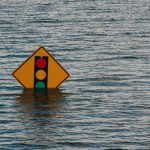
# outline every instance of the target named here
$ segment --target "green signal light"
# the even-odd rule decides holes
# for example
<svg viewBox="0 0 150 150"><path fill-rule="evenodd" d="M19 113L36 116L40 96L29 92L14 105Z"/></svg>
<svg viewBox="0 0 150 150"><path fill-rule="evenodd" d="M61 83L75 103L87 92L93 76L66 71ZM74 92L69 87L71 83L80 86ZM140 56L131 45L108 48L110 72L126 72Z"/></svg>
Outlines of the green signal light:
<svg viewBox="0 0 150 150"><path fill-rule="evenodd" d="M36 83L35 86L37 88L46 88L45 83L41 81L40 81Z"/></svg>

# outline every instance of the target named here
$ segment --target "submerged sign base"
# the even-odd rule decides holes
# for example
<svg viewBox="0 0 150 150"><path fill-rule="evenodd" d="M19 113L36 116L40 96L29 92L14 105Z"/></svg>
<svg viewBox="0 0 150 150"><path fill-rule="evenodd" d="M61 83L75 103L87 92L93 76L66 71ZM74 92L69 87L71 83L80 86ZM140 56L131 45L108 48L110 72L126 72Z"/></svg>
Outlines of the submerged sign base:
<svg viewBox="0 0 150 150"><path fill-rule="evenodd" d="M44 47L41 47L33 53L29 58L16 69L12 74L20 83L24 88L36 88L37 85L37 87L46 88L56 88L64 81L69 77L69 74L58 62Z"/></svg>

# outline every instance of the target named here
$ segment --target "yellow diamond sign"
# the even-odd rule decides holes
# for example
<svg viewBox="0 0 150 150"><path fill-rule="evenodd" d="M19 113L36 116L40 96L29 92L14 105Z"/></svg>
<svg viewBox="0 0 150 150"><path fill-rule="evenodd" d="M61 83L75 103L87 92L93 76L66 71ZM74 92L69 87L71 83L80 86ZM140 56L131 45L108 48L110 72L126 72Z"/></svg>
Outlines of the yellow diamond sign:
<svg viewBox="0 0 150 150"><path fill-rule="evenodd" d="M44 47L41 47L36 51L22 64L12 73L15 78L21 83L24 88L56 88L64 81L69 77L69 74L58 62Z"/></svg>

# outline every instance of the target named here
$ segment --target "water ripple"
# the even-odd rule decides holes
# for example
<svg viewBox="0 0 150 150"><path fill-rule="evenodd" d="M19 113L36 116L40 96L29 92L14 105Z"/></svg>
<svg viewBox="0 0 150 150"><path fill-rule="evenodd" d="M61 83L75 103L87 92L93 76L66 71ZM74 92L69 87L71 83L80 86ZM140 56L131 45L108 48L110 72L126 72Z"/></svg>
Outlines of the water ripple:
<svg viewBox="0 0 150 150"><path fill-rule="evenodd" d="M150 54L150 35L149 26L150 22L149 7L150 5L148 0L115 1L97 0L92 1L88 0L84 1L66 0L43 1L39 0L34 1L24 0L15 1L1 0L0 9L0 42L1 42L0 55L0 149L56 149L60 150L65 149L118 149L122 150L131 149L140 149L149 150L150 120L150 107L149 102L150 96L149 92L150 86L150 62L149 58ZM34 52L40 46L45 46L49 51L68 71L71 75L69 79L61 85L59 90L49 90L46 92L36 92L32 90L24 90L20 85L12 76L12 72Z"/></svg>

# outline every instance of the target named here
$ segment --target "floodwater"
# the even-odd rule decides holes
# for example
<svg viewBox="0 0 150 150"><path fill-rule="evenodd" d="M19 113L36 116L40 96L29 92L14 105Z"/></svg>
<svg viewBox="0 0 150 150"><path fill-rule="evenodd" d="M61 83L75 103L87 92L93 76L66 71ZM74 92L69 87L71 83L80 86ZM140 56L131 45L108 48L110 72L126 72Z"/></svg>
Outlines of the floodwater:
<svg viewBox="0 0 150 150"><path fill-rule="evenodd" d="M62 150L92 150L115 149L150 150L150 0L15 0L1 0L0 3L0 103L0 149L24 149L26 150L31 149L41 150L45 149ZM59 89L53 90L49 90L43 93L30 90L24 90L18 82L10 74L40 46L45 46L48 50L63 66L70 74L70 78L61 85Z"/></svg>

